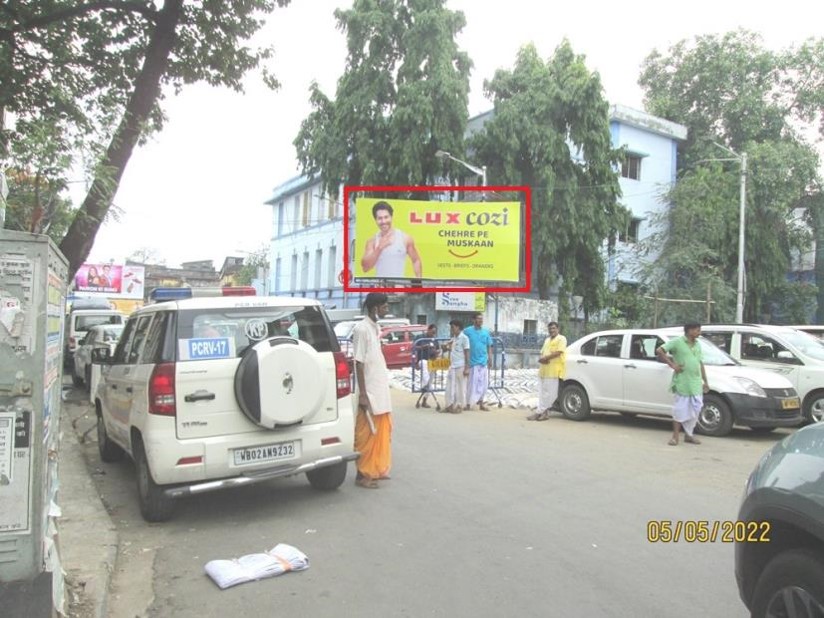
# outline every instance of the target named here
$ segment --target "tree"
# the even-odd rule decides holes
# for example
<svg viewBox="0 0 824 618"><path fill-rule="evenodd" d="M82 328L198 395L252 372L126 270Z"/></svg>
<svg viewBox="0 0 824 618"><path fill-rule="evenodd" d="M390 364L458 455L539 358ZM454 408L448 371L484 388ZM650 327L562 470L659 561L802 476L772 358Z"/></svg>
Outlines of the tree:
<svg viewBox="0 0 824 618"><path fill-rule="evenodd" d="M259 268L268 269L270 263L269 256L269 248L267 244L258 249L248 254L236 276L235 281L237 285L251 285L252 281L258 277Z"/></svg>
<svg viewBox="0 0 824 618"><path fill-rule="evenodd" d="M166 262L165 258L162 258L160 252L156 249L152 247L146 247L144 246L137 249L128 256L127 261L142 264L160 265L165 266Z"/></svg>
<svg viewBox="0 0 824 618"><path fill-rule="evenodd" d="M679 180L668 196L673 205L649 249L663 250L650 283L669 294L695 295L713 277L720 293L716 318L731 319L734 299L727 291L736 287L738 252L739 162L712 143L716 142L748 157L746 243L747 292L744 319L758 322L770 313L770 299L786 295L786 278L792 250L803 250L811 237L793 218L793 210L817 183L818 156L803 136L802 129L816 124L824 135L824 42L808 41L797 49L775 52L764 48L758 36L742 30L722 35L700 36L690 43L683 41L672 47L666 55L654 50L645 61L639 82L644 89L648 112L687 125L690 136L679 152Z"/></svg>
<svg viewBox="0 0 824 618"><path fill-rule="evenodd" d="M109 209L135 145L162 126L163 86L170 86L177 92L186 84L202 81L242 91L242 76L265 61L272 53L271 48L249 49L245 43L263 26L262 16L290 0L238 0L234 2L166 0L161 4L150 0L108 0L77 2L66 0L10 0L0 10L0 111L13 112L17 129L0 131L0 156L7 158L10 144L26 135L29 127L39 122L65 129L53 132L63 153L82 146L94 156L93 181L60 246L70 263L71 277L90 253L94 238ZM265 81L274 88L276 81L264 72Z"/></svg>
<svg viewBox="0 0 824 618"><path fill-rule="evenodd" d="M545 63L532 44L520 49L513 70L498 70L492 80L485 81L485 91L494 104L494 116L471 141L476 157L488 165L491 176L502 183L532 186L532 247L540 298L548 298L554 285L559 284L559 311L563 320L569 312L569 296L583 296L584 311L588 313L601 308L604 296L604 267L602 249L626 221L626 212L618 203L620 192L617 171L622 153L612 148L609 124L609 110L598 74L588 71L583 56L576 55L565 40Z"/></svg>
<svg viewBox="0 0 824 618"><path fill-rule="evenodd" d="M445 9L445 0L356 0L350 10L335 10L338 26L347 36L348 57L345 71L338 81L335 98L331 99L314 83L309 90L313 110L303 122L294 143L303 173L319 175L326 193L336 198L341 184L419 185L429 183L441 166L434 155L438 149L461 153L467 116L468 80L471 63L467 55L458 49L454 39L465 24L463 13Z"/></svg>

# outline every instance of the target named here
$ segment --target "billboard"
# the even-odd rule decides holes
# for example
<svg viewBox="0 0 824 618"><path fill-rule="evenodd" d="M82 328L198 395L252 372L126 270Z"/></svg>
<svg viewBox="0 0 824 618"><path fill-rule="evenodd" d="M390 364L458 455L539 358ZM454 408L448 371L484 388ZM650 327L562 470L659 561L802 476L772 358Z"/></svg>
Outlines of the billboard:
<svg viewBox="0 0 824 618"><path fill-rule="evenodd" d="M99 264L88 264L84 263L75 274L74 291L114 298L142 299L144 294L145 270L143 266L136 266L105 263Z"/></svg>
<svg viewBox="0 0 824 618"><path fill-rule="evenodd" d="M519 282L521 239L521 208L519 202L452 202L360 197L355 203L354 280L397 279L431 281Z"/></svg>

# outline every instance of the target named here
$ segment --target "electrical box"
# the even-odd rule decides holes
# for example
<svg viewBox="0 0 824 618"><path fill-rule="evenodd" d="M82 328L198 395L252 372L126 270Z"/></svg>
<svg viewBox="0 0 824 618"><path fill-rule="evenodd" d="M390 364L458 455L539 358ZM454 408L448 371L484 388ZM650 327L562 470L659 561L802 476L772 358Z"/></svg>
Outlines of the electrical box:
<svg viewBox="0 0 824 618"><path fill-rule="evenodd" d="M67 260L47 236L0 229L0 583L34 579L47 570L53 573L53 590L62 590L62 571L54 541L56 533L54 519L60 514L55 500L58 487L57 466L58 435L62 387L62 343L68 268Z"/></svg>

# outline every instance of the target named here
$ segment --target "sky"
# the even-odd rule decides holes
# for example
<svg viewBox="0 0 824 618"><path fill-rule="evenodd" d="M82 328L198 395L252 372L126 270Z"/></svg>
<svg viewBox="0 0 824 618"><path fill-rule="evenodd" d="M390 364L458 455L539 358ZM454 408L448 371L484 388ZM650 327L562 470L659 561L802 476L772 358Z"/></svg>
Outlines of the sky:
<svg viewBox="0 0 824 618"><path fill-rule="evenodd" d="M270 65L282 86L277 92L264 88L258 74L249 74L244 94L200 84L187 87L177 96L170 92L163 106L168 119L163 131L135 150L114 200L119 218L107 220L100 229L88 262L121 262L138 249L148 249L172 267L187 261L212 259L219 270L225 257L254 251L271 242L272 208L266 204L276 186L300 173L293 142L302 121L310 112L308 89L314 79L330 97L346 63L345 35L336 27L333 11L351 6L351 0L293 0L289 7L275 10L258 37L275 48L276 56ZM706 1L668 5L647 0L621 3L592 0L585 2L537 2L533 0L448 0L447 7L464 12L467 24L457 41L475 64L470 79L469 116L491 109L491 103L483 97L483 84L498 68L512 68L519 47L532 42L546 59L566 37L576 53L585 55L588 68L599 73L609 102L643 109L643 94L637 83L642 61L654 49L665 51L680 40L742 28L760 33L766 46L778 50L820 35L824 16L824 3L788 0L776 5L738 0ZM76 184L72 198L79 204L82 185Z"/></svg>

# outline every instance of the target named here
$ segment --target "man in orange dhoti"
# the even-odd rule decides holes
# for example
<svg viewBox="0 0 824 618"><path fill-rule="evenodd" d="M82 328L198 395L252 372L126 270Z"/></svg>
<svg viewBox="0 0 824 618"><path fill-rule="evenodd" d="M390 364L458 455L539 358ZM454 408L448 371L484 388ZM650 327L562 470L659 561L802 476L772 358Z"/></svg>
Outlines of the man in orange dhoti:
<svg viewBox="0 0 824 618"><path fill-rule="evenodd" d="M355 448L360 454L357 464L356 486L367 488L379 488L378 480L388 480L391 466L391 433L392 429L391 402L388 372L380 341L380 328L376 321L388 313L388 296L382 293L368 293L364 302L366 317L355 326L352 335L356 380L356 391L358 406L355 429Z"/></svg>

